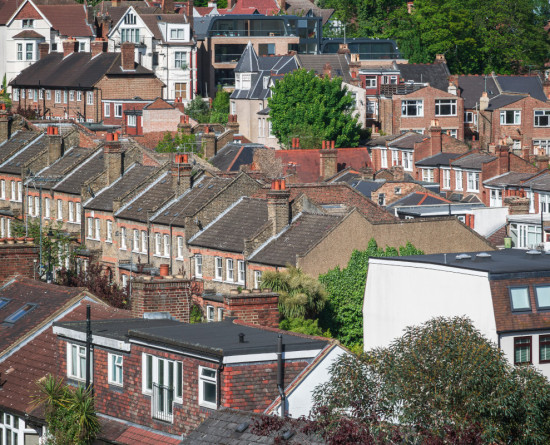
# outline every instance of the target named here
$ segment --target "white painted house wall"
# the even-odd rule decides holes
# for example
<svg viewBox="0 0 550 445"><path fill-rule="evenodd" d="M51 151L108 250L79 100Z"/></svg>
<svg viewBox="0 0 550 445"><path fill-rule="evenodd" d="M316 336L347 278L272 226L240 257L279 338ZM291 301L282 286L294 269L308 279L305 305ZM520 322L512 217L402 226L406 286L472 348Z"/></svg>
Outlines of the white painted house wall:
<svg viewBox="0 0 550 445"><path fill-rule="evenodd" d="M482 236L487 237L506 224L509 211L509 207L482 207L472 209L471 212L474 216L474 230Z"/></svg>
<svg viewBox="0 0 550 445"><path fill-rule="evenodd" d="M533 365L537 368L550 380L550 363L540 363L540 358L539 339L541 335L550 335L550 330L546 331L525 331L505 334L501 335L500 346L506 357L511 363L514 363L514 337L518 337L531 336L532 345L531 356Z"/></svg>
<svg viewBox="0 0 550 445"><path fill-rule="evenodd" d="M485 272L471 271L444 266L377 259L370 259L363 307L364 325L364 346L365 350L377 347L386 347L395 339L402 336L404 329L408 326L421 324L436 316L468 316L484 336L497 343L496 325L493 313L493 306L488 276Z"/></svg>

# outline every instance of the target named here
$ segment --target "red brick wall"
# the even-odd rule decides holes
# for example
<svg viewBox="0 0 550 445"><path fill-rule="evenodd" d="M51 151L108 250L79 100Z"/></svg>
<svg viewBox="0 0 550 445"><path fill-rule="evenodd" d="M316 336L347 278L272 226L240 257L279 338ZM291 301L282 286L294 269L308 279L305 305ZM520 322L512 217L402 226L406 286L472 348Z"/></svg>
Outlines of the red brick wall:
<svg viewBox="0 0 550 445"><path fill-rule="evenodd" d="M189 322L190 301L191 293L191 282L186 280L176 279L155 279L151 281L137 280L133 282L132 287L131 309L134 317L142 317L145 312L168 312L175 318L181 321Z"/></svg>
<svg viewBox="0 0 550 445"><path fill-rule="evenodd" d="M17 275L18 275L30 278L34 278L34 269L35 265L34 261L38 261L38 247L26 244L13 244L15 245L0 244L0 284Z"/></svg>

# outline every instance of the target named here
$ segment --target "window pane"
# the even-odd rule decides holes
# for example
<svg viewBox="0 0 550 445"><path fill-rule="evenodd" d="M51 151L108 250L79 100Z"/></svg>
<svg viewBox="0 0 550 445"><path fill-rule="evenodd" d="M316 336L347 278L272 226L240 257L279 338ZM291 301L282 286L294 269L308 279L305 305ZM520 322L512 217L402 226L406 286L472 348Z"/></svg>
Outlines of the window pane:
<svg viewBox="0 0 550 445"><path fill-rule="evenodd" d="M203 398L205 402L214 403L215 405L216 401L216 384L214 383L207 382L203 382Z"/></svg>
<svg viewBox="0 0 550 445"><path fill-rule="evenodd" d="M202 376L204 377L215 378L216 374L216 371L210 369L204 368L202 368Z"/></svg>
<svg viewBox="0 0 550 445"><path fill-rule="evenodd" d="M527 287L523 287L519 288L511 288L510 291L512 303L512 310L516 310L529 309L530 305L528 289Z"/></svg>
<svg viewBox="0 0 550 445"><path fill-rule="evenodd" d="M182 364L181 362L177 362L176 375L176 382L175 386L176 390L176 397L181 398L182 398Z"/></svg>
<svg viewBox="0 0 550 445"><path fill-rule="evenodd" d="M146 357L146 370L147 386L146 384L147 389L152 389L152 356L148 355Z"/></svg>
<svg viewBox="0 0 550 445"><path fill-rule="evenodd" d="M537 304L539 308L550 308L550 286L537 286L536 288Z"/></svg>

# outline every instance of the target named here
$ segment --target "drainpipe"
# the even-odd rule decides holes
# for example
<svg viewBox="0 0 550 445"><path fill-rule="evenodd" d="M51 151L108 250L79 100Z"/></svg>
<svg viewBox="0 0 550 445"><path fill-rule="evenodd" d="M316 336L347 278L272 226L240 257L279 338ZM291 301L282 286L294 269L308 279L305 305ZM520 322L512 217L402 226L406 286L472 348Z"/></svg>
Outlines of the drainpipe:
<svg viewBox="0 0 550 445"><path fill-rule="evenodd" d="M286 397L284 391L284 380L283 376L284 372L283 366L284 366L282 357L283 347L282 334L278 334L277 360L277 386L281 400L280 417L286 417Z"/></svg>
<svg viewBox="0 0 550 445"><path fill-rule="evenodd" d="M174 271L172 269L173 257L172 252L173 254L173 244L172 227L172 223L170 223L169 226L169 238L170 242L169 261L169 266L170 274L173 275L174 275Z"/></svg>
<svg viewBox="0 0 550 445"><path fill-rule="evenodd" d="M92 339L91 324L91 314L90 316L91 309L89 303L86 307L86 375L85 373L86 379L86 390L91 389L93 393L93 388L91 388L91 356Z"/></svg>

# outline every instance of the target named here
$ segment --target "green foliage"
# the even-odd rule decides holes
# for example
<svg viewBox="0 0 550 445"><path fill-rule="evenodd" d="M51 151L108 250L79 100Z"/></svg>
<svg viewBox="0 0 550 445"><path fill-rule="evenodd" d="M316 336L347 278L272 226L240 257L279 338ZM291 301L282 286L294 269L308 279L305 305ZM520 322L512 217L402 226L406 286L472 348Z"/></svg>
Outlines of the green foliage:
<svg viewBox="0 0 550 445"><path fill-rule="evenodd" d="M284 146L290 147L292 138L301 137L301 148L320 148L320 140L334 140L336 147L352 147L358 145L360 133L360 128L357 124L357 119L352 117L353 99L346 89L342 87L342 78L317 77L314 72L301 69L285 75L283 79L274 84L272 97L268 98L273 133Z"/></svg>
<svg viewBox="0 0 550 445"><path fill-rule="evenodd" d="M370 351L360 356L344 355L331 366L331 380L315 389L314 398L316 409L330 419L339 419L344 409L348 415L380 436L396 437L395 428L383 421L391 418L400 428L401 443L485 443L544 444L550 442L550 382L531 366L512 367L498 347L489 341L465 318L440 318L433 319L420 326L407 328L403 336L387 347ZM405 440L404 435L414 436Z"/></svg>
<svg viewBox="0 0 550 445"><path fill-rule="evenodd" d="M227 91L223 90L222 85L218 86L216 95L212 103L212 109L210 113L210 123L220 123L224 125L227 124L230 107L230 95Z"/></svg>
<svg viewBox="0 0 550 445"><path fill-rule="evenodd" d="M194 5L200 7L204 7L208 6L209 0L196 0L194 3ZM217 8L222 9L223 9L227 8L228 4L227 5L227 0L217 0Z"/></svg>
<svg viewBox="0 0 550 445"><path fill-rule="evenodd" d="M302 317L314 319L324 307L326 299L326 293L323 286L314 278L307 275L298 268L287 264L287 269L279 272L267 271L262 275L262 288L271 288L273 292L279 293L279 311L281 315L286 318L293 318Z"/></svg>
<svg viewBox="0 0 550 445"><path fill-rule="evenodd" d="M199 323L203 322L203 315L202 310L200 306L196 304L191 305L189 322L192 323Z"/></svg>
<svg viewBox="0 0 550 445"><path fill-rule="evenodd" d="M318 320L306 319L302 317L297 317L295 318L288 318L281 321L279 325L280 329L304 334L309 335L326 337L331 338L330 330L325 332L318 326Z"/></svg>
<svg viewBox="0 0 550 445"><path fill-rule="evenodd" d="M94 400L91 390L80 386L76 388L64 385L62 377L58 379L50 375L37 382L39 392L34 401L35 406L44 405L48 430L48 445L63 445L67 444L84 445L91 444L97 436L100 430L99 422L94 409Z"/></svg>
<svg viewBox="0 0 550 445"><path fill-rule="evenodd" d="M369 257L379 257L413 255L423 254L423 252L417 249L410 243L397 249L393 247L379 248L375 240L371 239L366 250L362 251L354 250L347 266L343 269L335 268L320 276L319 280L325 287L328 296L326 305L320 317L321 327L330 329L334 336L347 346L351 347L362 343L363 335L363 318L362 311Z"/></svg>
<svg viewBox="0 0 550 445"><path fill-rule="evenodd" d="M210 120L210 112L208 102L204 100L202 96L198 95L186 106L185 111L188 116L200 123L208 123Z"/></svg>
<svg viewBox="0 0 550 445"><path fill-rule="evenodd" d="M202 157L204 151L202 145L199 145L194 134L189 135L185 134L180 130L173 137L170 132L166 132L157 145L156 151L160 153L187 152L193 152Z"/></svg>
<svg viewBox="0 0 550 445"><path fill-rule="evenodd" d="M549 55L549 38L543 27L550 15L550 8L545 0L502 0L498 2L487 0L415 0L413 14L408 14L406 0L322 0L322 6L336 8L335 16L348 25L346 29L348 37L392 38L396 40L403 55L413 63L432 63L436 54L444 54L453 73L488 73L492 71L500 73L523 72L531 68L542 68Z"/></svg>

